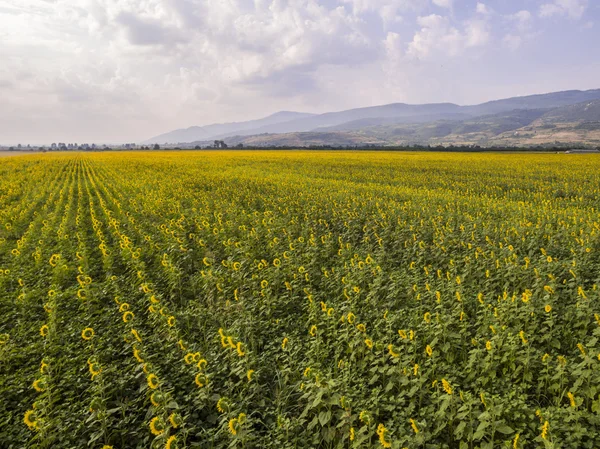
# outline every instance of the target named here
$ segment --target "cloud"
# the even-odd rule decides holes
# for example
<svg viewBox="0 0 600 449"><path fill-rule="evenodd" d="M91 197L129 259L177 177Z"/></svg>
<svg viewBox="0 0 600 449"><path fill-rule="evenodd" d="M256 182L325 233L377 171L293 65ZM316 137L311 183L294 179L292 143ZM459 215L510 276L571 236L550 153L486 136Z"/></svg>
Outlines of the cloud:
<svg viewBox="0 0 600 449"><path fill-rule="evenodd" d="M542 4L539 13L540 17L544 17L560 16L562 15L570 17L572 19L580 19L583 15L588 5L588 0L554 0L554 2Z"/></svg>
<svg viewBox="0 0 600 449"><path fill-rule="evenodd" d="M491 11L487 5L483 3L479 2L478 2L476 6L476 11L478 14L487 15L491 13Z"/></svg>
<svg viewBox="0 0 600 449"><path fill-rule="evenodd" d="M453 2L453 0L432 0L435 5L439 7L448 9L452 8Z"/></svg>
<svg viewBox="0 0 600 449"><path fill-rule="evenodd" d="M474 93L469 76L490 78L486 70L499 60L510 67L512 51L531 39L534 19L529 12L516 7L508 17L492 9L486 0L467 2L445 0L39 0L0 0L0 84L2 139L33 141L32 134L44 139L67 141L65 133L79 140L105 141L142 139L169 129L219 121L242 120L272 113L277 109L323 111L395 101L471 101L489 90L494 98L493 82ZM583 14L584 0L541 0L545 14L568 17ZM468 86L459 92L456 87L462 79ZM431 70L433 66L444 67L444 72ZM588 40L598 27L586 32ZM493 45L496 38L503 46Z"/></svg>
<svg viewBox="0 0 600 449"><path fill-rule="evenodd" d="M515 51L521 47L525 42L529 42L540 34L539 30L536 31L533 26L533 20L534 18L530 11L526 10L521 10L511 14L505 15L504 17L507 23L507 29L506 33L502 39L502 45L512 51Z"/></svg>
<svg viewBox="0 0 600 449"><path fill-rule="evenodd" d="M466 22L462 31L452 25L449 18L434 14L428 16L418 17L417 22L421 27L414 35L413 39L408 45L407 54L412 57L421 60L434 59L438 58L443 59L456 56L463 52L466 48L473 47L484 46L489 40L490 36L487 23L483 20L476 19Z"/></svg>
<svg viewBox="0 0 600 449"><path fill-rule="evenodd" d="M520 23L527 23L532 19L532 15L529 11L525 10L522 10L518 12L509 16L511 18L516 21Z"/></svg>
<svg viewBox="0 0 600 449"><path fill-rule="evenodd" d="M170 29L161 25L160 21L149 19L145 19L128 12L121 12L116 18L116 23L122 25L129 42L134 45L170 45L186 41L185 35L176 29Z"/></svg>

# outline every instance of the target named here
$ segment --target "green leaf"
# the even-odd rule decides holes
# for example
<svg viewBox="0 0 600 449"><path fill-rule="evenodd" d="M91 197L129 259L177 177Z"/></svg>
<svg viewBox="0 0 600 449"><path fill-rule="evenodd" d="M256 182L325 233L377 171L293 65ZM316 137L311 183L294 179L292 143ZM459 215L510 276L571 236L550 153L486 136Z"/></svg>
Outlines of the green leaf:
<svg viewBox="0 0 600 449"><path fill-rule="evenodd" d="M323 411L319 413L318 418L319 422L323 427L330 421L331 417L331 411L327 410L328 411Z"/></svg>
<svg viewBox="0 0 600 449"><path fill-rule="evenodd" d="M454 432L454 434L457 439L461 439L465 428L467 423L465 422L467 421L463 421L459 423Z"/></svg>
<svg viewBox="0 0 600 449"><path fill-rule="evenodd" d="M497 431L503 434L507 435L515 433L514 429L511 428L511 427L504 423L502 423L496 427L496 431Z"/></svg>

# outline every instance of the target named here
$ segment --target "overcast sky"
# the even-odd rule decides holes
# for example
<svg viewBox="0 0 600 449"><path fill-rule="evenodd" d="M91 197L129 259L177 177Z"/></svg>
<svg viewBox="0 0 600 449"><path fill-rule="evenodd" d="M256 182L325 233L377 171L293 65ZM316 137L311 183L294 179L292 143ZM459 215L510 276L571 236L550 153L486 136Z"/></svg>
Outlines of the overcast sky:
<svg viewBox="0 0 600 449"><path fill-rule="evenodd" d="M103 142L130 142L143 140L175 128L257 118L282 110L321 112L396 102L448 102L471 104L504 97L561 90L600 88L600 0L347 0L0 0L0 143Z"/></svg>

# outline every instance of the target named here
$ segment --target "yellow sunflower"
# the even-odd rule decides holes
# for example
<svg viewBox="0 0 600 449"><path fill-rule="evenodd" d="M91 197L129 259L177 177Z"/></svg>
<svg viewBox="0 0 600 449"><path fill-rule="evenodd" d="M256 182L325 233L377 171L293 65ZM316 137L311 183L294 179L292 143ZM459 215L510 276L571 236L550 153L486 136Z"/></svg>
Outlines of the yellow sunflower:
<svg viewBox="0 0 600 449"><path fill-rule="evenodd" d="M84 340L91 340L94 336L94 331L93 329L88 327L83 330L81 335Z"/></svg>
<svg viewBox="0 0 600 449"><path fill-rule="evenodd" d="M159 380L157 376L154 374L149 374L147 378L147 381L149 388L154 389L158 388L159 384Z"/></svg>
<svg viewBox="0 0 600 449"><path fill-rule="evenodd" d="M159 417L154 417L150 422L149 426L152 434L158 436L165 432L165 425Z"/></svg>
<svg viewBox="0 0 600 449"><path fill-rule="evenodd" d="M24 418L24 422L28 427L30 430L34 430L38 428L38 423L36 419L35 418L35 411L33 410L29 410L25 412Z"/></svg>

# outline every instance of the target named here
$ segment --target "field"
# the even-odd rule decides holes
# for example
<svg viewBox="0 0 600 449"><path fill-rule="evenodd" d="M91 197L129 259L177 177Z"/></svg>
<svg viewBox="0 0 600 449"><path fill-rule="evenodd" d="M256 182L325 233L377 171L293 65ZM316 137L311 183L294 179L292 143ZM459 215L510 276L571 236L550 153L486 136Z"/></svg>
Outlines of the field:
<svg viewBox="0 0 600 449"><path fill-rule="evenodd" d="M409 448L600 448L600 217L600 158L593 155L300 152L200 152L51 154L2 159L0 172L0 448Z"/></svg>

